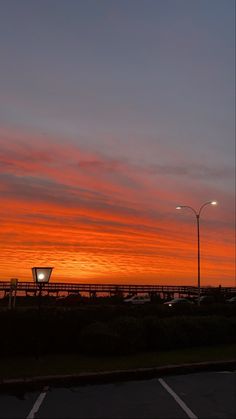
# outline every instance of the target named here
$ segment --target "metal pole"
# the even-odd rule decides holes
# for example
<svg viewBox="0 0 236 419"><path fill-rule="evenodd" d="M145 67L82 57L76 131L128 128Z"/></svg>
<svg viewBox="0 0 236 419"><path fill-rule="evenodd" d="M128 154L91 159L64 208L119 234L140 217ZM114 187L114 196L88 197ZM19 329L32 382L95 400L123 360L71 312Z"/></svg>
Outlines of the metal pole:
<svg viewBox="0 0 236 419"><path fill-rule="evenodd" d="M41 304L42 290L42 283L39 283L39 292L38 305L39 317L41 314Z"/></svg>
<svg viewBox="0 0 236 419"><path fill-rule="evenodd" d="M13 305L13 309L15 309L16 301L17 288L15 288L14 293Z"/></svg>
<svg viewBox="0 0 236 419"><path fill-rule="evenodd" d="M197 258L198 262L198 304L200 307L200 295L201 291L200 282L200 214L196 214L197 224L197 240L198 254Z"/></svg>
<svg viewBox="0 0 236 419"><path fill-rule="evenodd" d="M10 288L9 295L9 302L8 307L10 311L12 308L12 288Z"/></svg>
<svg viewBox="0 0 236 419"><path fill-rule="evenodd" d="M41 323L41 314L42 296L42 283L38 283L39 287L38 304L38 332L36 346L36 359L40 359L41 357L41 340L42 336Z"/></svg>

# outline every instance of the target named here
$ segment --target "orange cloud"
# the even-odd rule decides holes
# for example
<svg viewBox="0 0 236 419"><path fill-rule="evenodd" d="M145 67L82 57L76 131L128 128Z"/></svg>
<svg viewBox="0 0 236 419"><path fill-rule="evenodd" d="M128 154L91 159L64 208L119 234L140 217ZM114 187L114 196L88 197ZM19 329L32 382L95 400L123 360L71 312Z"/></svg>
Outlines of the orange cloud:
<svg viewBox="0 0 236 419"><path fill-rule="evenodd" d="M154 174L150 172L150 168L135 165L125 160L112 159L102 154L81 149L73 142L47 137L0 130L0 190L2 201L0 210L1 222L1 239L0 272L2 280L17 276L21 279L27 280L31 279L30 268L35 265L48 264L55 266L52 279L62 281L79 281L149 283L196 284L196 225L193 215L186 213L176 214L175 209L176 204L187 202L197 206L202 199L216 198L224 203L224 207L208 208L202 218L201 238L202 242L202 283L216 285L234 285L234 234L232 200L230 194L216 187L214 191L202 182L194 191L189 182L178 182L176 171L170 175L170 169L156 168Z"/></svg>

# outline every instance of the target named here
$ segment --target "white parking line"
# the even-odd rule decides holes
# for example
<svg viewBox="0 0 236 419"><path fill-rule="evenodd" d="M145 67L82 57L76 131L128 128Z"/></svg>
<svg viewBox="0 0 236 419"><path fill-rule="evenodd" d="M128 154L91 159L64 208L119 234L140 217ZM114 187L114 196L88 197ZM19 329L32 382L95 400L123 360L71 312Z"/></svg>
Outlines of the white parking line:
<svg viewBox="0 0 236 419"><path fill-rule="evenodd" d="M45 387L43 392L39 395L31 410L26 419L34 419L35 415L38 411L40 407L43 402L44 398L45 398L47 393L48 387Z"/></svg>
<svg viewBox="0 0 236 419"><path fill-rule="evenodd" d="M198 419L198 418L188 407L184 402L171 388L161 377L160 379L158 379L159 382L166 390L175 400L185 412L189 418L194 419Z"/></svg>

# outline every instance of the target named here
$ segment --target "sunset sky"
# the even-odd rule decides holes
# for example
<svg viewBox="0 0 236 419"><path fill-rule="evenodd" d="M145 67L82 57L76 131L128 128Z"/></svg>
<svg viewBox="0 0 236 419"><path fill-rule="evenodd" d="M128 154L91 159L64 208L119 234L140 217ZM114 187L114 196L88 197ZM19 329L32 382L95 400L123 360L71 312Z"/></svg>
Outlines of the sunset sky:
<svg viewBox="0 0 236 419"><path fill-rule="evenodd" d="M16 277L20 280L31 280L31 266L54 266L51 281L168 284L195 285L197 281L197 242L196 219L190 210L175 211L178 204L189 205L197 210L205 201L218 200L218 207L206 206L201 215L201 239L202 285L235 286L235 119L234 114L235 78L235 0L0 0L0 7L0 246L0 281Z"/></svg>

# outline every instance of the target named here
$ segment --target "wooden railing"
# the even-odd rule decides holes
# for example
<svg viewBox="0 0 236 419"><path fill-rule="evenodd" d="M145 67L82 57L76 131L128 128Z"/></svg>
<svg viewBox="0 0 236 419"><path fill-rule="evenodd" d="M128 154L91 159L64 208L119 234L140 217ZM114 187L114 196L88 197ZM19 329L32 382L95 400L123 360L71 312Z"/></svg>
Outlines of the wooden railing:
<svg viewBox="0 0 236 419"><path fill-rule="evenodd" d="M180 285L145 285L123 284L107 284L85 283L55 283L51 282L51 283L44 284L43 289L50 293L69 292L68 293L108 293L112 294L123 293L131 294L146 293L167 293L183 295L197 295L198 290L196 286ZM217 290L225 294L236 294L236 287L209 287L203 286L201 289L201 294L205 294L210 291ZM32 282L25 282L19 281L17 287L17 291L30 292L36 292L38 288L36 283ZM11 288L11 282L0 281L0 291L8 292Z"/></svg>

